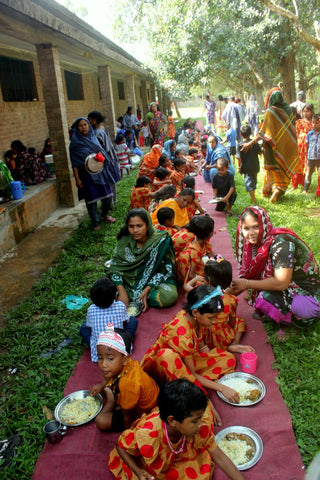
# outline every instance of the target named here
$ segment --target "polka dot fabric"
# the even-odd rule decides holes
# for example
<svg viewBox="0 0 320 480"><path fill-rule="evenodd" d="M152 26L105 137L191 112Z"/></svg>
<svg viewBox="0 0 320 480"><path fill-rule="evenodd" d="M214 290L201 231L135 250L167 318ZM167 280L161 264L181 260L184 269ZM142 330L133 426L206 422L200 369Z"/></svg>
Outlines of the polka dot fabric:
<svg viewBox="0 0 320 480"><path fill-rule="evenodd" d="M203 424L198 434L193 437L187 437L183 451L177 455L173 454L169 447L166 437L164 428L164 424L160 418L157 409L148 415L144 415L132 427L121 434L118 441L119 446L132 456L139 457L142 461L146 470L158 480L184 480L188 479L211 480L214 466L209 451L213 451L216 447L215 438L213 432L213 416L209 405L205 412L202 420ZM117 480L138 479L128 468L119 456L115 447L111 453L109 459L109 468Z"/></svg>
<svg viewBox="0 0 320 480"><path fill-rule="evenodd" d="M185 310L181 310L171 322L163 327L158 338L155 342L147 351L141 363L142 368L153 378L160 382L185 377L194 383L198 383L194 376L182 360L185 358L192 358L196 372L213 381L226 374L234 371L236 362L234 357L231 353L219 348L214 348L207 352L199 352L199 346L203 336L198 337L193 327L187 319Z"/></svg>
<svg viewBox="0 0 320 480"><path fill-rule="evenodd" d="M191 268L195 275L204 276L204 264L202 260L203 256L211 252L211 247L208 251L208 247L207 242L202 248L198 243L195 238L192 241L188 243L184 250L176 257L176 270L178 281L182 284L187 283L191 278L190 276Z"/></svg>
<svg viewBox="0 0 320 480"><path fill-rule="evenodd" d="M131 192L130 201L130 205L129 209L143 208L147 210L149 209L151 199L150 194L150 189L146 187L133 187Z"/></svg>

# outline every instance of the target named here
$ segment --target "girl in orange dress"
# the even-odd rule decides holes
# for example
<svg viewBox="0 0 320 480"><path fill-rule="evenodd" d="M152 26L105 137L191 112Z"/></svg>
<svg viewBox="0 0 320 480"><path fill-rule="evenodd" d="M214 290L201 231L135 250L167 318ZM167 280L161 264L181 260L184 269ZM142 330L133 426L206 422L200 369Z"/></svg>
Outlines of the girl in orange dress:
<svg viewBox="0 0 320 480"><path fill-rule="evenodd" d="M129 209L143 208L147 210L149 209L151 198L151 192L150 188L151 182L150 178L146 176L141 176L137 178L135 186L132 188L131 192L130 201L130 205Z"/></svg>
<svg viewBox="0 0 320 480"><path fill-rule="evenodd" d="M212 256L212 248L210 243L210 239L213 235L214 227L214 222L212 218L208 216L203 217L196 217L195 222L195 236L176 257L176 269L178 280L181 284L187 283L196 276L204 274L204 267L205 265L202 258L206 256L208 257Z"/></svg>
<svg viewBox="0 0 320 480"><path fill-rule="evenodd" d="M306 104L302 110L302 119L295 120L296 126L298 146L299 158L300 161L299 170L292 178L292 188L296 189L298 185L304 185L305 175L305 168L307 161L308 143L307 145L306 139L308 132L312 130L312 125L311 120L314 113L314 108L313 104Z"/></svg>
<svg viewBox="0 0 320 480"><path fill-rule="evenodd" d="M198 230L198 224L202 225L202 220L199 220L203 217L195 216L188 222L188 224L173 236L172 239L174 246L175 253L176 259L179 255L186 247L192 240L196 238L196 233ZM212 252L212 246L209 240L206 243L206 248L208 252ZM207 255L213 258L213 252ZM214 220L210 217L212 221L214 226Z"/></svg>
<svg viewBox="0 0 320 480"><path fill-rule="evenodd" d="M174 121L172 116L172 112L171 109L168 113L167 122L167 135L170 139L174 139L176 131L174 124Z"/></svg>
<svg viewBox="0 0 320 480"><path fill-rule="evenodd" d="M175 186L177 190L177 194L178 193L182 190L182 180L185 174L185 169L186 163L184 159L180 158L176 158L173 162L173 166L174 168L170 176L170 180L171 184Z"/></svg>
<svg viewBox="0 0 320 480"><path fill-rule="evenodd" d="M142 368L159 383L164 383L177 378L186 378L201 387L221 392L230 401L236 403L240 400L237 392L215 381L226 374L234 371L236 363L233 354L222 349L215 348L210 350L205 343L202 334L202 329L210 327L219 313L223 311L222 292L220 288L215 288L209 285L201 285L188 292L186 305L173 319L169 324L163 326L159 336L152 346L148 349L141 363Z"/></svg>
<svg viewBox="0 0 320 480"><path fill-rule="evenodd" d="M196 212L200 214L204 214L206 213L206 209L202 207L200 203L199 194L195 192L195 197L194 201L189 204L188 207L188 215L190 220L195 216ZM183 177L182 182L183 188L191 188L195 191L195 178L191 176L187 176Z"/></svg>
<svg viewBox="0 0 320 480"><path fill-rule="evenodd" d="M216 444L213 429L213 417L208 398L200 388L185 379L177 379L163 386L160 390L158 398L158 408L149 414L145 415L128 430L122 433L110 455L108 465L117 480L139 479L144 480L163 480L188 479L211 480L216 463L230 480L244 480L243 476L231 461Z"/></svg>
<svg viewBox="0 0 320 480"><path fill-rule="evenodd" d="M174 210L168 207L162 207L158 210L157 215L158 220L159 224L155 225L155 230L160 231L167 231L170 237L172 237L176 232L177 234L177 230L174 226L175 213Z"/></svg>
<svg viewBox="0 0 320 480"><path fill-rule="evenodd" d="M223 296L224 310L215 319L214 324L204 331L204 337L206 345L210 348L220 348L233 353L254 352L254 348L249 345L241 345L240 340L243 334L246 330L245 320L241 317L237 315L238 300L236 296L226 293L226 292L232 281L232 267L230 262L217 255L217 257L208 261L204 268L204 277L205 283L215 287L220 286L223 290Z"/></svg>
<svg viewBox="0 0 320 480"><path fill-rule="evenodd" d="M146 176L153 180L154 176L154 171L159 165L159 159L161 155L162 151L162 146L158 144L157 144L152 147L151 151L144 156L139 166L138 175L139 176Z"/></svg>
<svg viewBox="0 0 320 480"><path fill-rule="evenodd" d="M151 188L152 192L158 191L161 187L172 184L171 183L169 176L170 178L170 171L165 168L160 166L155 169L154 174L154 178L152 182L152 186Z"/></svg>

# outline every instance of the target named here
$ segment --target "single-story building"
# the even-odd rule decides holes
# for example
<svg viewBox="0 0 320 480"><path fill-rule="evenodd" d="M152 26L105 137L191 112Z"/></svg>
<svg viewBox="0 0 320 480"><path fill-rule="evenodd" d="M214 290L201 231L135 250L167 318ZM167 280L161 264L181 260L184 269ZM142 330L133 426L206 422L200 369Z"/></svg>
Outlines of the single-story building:
<svg viewBox="0 0 320 480"><path fill-rule="evenodd" d="M78 116L86 116L92 109L100 110L106 117L105 125L112 137L115 132L115 121L131 105L136 110L138 104L145 114L149 103L157 97L162 111L169 110L169 97L157 83L152 72L136 59L75 15L53 0L0 0L0 156L9 149L12 141L17 139L41 152L46 138L50 138L52 146L56 179L50 182L52 193L45 196L46 205L34 204L33 220L26 219L32 212L24 204L21 227L19 235L14 238L12 223L14 214L9 215L5 207L0 213L0 250L13 247L18 238L23 237L24 222L28 232L41 223L58 205L73 206L77 203L76 189L68 151L69 139L68 130Z"/></svg>

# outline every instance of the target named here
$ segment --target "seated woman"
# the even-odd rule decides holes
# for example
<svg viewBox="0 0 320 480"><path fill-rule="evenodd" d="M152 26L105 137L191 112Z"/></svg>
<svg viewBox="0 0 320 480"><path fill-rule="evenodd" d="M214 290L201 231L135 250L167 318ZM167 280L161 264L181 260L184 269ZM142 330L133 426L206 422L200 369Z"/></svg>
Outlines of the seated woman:
<svg viewBox="0 0 320 480"><path fill-rule="evenodd" d="M208 146L205 166L203 168L203 177L206 182L211 183L214 176L217 172L217 166L216 166L218 158L227 158L229 166L229 171L235 176L235 170L233 165L230 159L230 155L225 147L219 143L219 137L215 135L210 135L208 139Z"/></svg>
<svg viewBox="0 0 320 480"><path fill-rule="evenodd" d="M163 152L163 153L167 155L167 156L170 160L174 160L175 156L176 146L177 145L175 141L176 140L169 140L164 143Z"/></svg>
<svg viewBox="0 0 320 480"><path fill-rule="evenodd" d="M178 297L176 285L175 270L175 259L173 245L167 232L155 232L149 214L143 209L135 209L128 212L125 223L118 235L118 242L109 268L108 275L116 286L119 293L118 299L122 301L128 306L130 301L135 301L139 300L143 302L143 312L149 307L160 308L174 305Z"/></svg>
<svg viewBox="0 0 320 480"><path fill-rule="evenodd" d="M148 176L152 181L154 177L154 173L155 169L159 166L159 159L161 155L162 151L162 146L158 144L157 144L152 147L152 148L150 152L145 155L140 163L138 172L138 176Z"/></svg>
<svg viewBox="0 0 320 480"><path fill-rule="evenodd" d="M15 168L11 172L14 180L18 180L23 181L25 185L35 185L45 180L49 175L49 174L42 160L37 154L31 155L27 152L27 149L20 140L16 140L11 143L11 149L15 157Z"/></svg>
<svg viewBox="0 0 320 480"><path fill-rule="evenodd" d="M180 192L176 198L170 198L163 201L151 215L152 222L155 226L158 222L157 213L160 207L168 207L173 209L175 213L175 218L174 225L180 228L184 227L188 222L189 220L187 208L188 204L194 200L195 195L193 190L189 188L185 188Z"/></svg>
<svg viewBox="0 0 320 480"><path fill-rule="evenodd" d="M236 247L240 273L240 278L232 282L230 293L239 294L247 289L253 289L252 301L258 313L266 315L277 323L292 324L300 327L307 326L319 320L320 282L319 267L310 248L290 229L284 228L273 228L267 213L262 207L248 207L243 211L238 224Z"/></svg>

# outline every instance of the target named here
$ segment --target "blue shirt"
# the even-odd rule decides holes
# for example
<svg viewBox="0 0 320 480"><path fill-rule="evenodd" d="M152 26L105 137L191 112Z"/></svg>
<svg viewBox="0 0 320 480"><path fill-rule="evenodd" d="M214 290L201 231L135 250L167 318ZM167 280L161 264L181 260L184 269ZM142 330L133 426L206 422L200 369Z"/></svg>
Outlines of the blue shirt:
<svg viewBox="0 0 320 480"><path fill-rule="evenodd" d="M91 350L91 359L94 363L98 361L97 350L97 345L98 337L101 333L105 331L108 323L113 323L114 328L124 328L124 322L129 321L129 316L125 304L121 301L114 301L109 307L105 308L101 308L93 304L89 307L87 313L86 326L91 328L90 346Z"/></svg>
<svg viewBox="0 0 320 480"><path fill-rule="evenodd" d="M226 134L227 142L227 146L230 147L236 147L236 130L232 128L231 128L227 130Z"/></svg>
<svg viewBox="0 0 320 480"><path fill-rule="evenodd" d="M306 141L308 144L308 152L307 159L310 160L320 160L320 131L319 133L315 133L313 129L307 134Z"/></svg>

